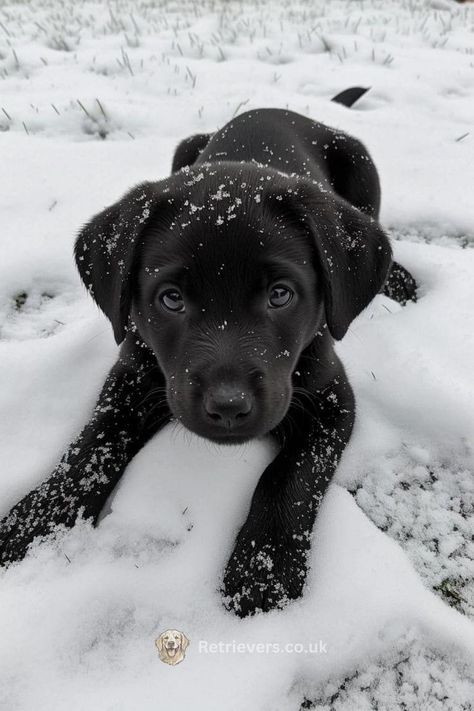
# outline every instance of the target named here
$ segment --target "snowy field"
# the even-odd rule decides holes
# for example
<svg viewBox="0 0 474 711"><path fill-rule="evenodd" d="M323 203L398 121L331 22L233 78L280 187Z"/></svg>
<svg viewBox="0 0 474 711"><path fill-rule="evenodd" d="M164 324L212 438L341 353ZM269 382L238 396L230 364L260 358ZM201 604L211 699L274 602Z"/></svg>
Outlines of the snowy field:
<svg viewBox="0 0 474 711"><path fill-rule="evenodd" d="M224 610L216 588L261 470L273 455L267 442L221 449L182 432L164 430L134 459L97 530L84 524L31 551L26 561L0 572L0 708L4 711L153 711L163 705L179 711L298 711L302 709L468 711L474 702L474 549L473 545L474 399L474 7L443 0L341 0L249 1L127 0L104 2L37 0L16 3L0 1L0 516L52 470L63 450L87 420L101 384L117 353L111 329L85 292L73 267L72 243L81 224L137 182L169 174L173 148L185 135L217 129L239 112L262 106L287 107L352 133L366 143L380 171L383 191L382 223L392 236L396 258L413 273L419 284L419 301L404 308L381 296L355 321L338 348L359 401L356 429L317 521L305 597L281 611L240 621ZM199 641L317 645L319 653L200 653ZM167 627L182 630L191 640L184 662L173 668L160 662L153 640ZM332 95L352 85L372 87L353 110L328 102Z"/></svg>

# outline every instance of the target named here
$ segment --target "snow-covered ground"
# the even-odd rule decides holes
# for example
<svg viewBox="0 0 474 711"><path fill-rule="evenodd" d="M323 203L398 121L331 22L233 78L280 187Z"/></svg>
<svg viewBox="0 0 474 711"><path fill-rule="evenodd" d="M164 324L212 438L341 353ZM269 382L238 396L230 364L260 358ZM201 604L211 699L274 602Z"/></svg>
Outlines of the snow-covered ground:
<svg viewBox="0 0 474 711"><path fill-rule="evenodd" d="M180 431L164 430L134 459L97 530L84 524L33 550L24 562L0 573L0 708L6 711L153 710L163 705L182 711L297 711L301 708L358 710L472 710L474 687L473 437L474 433L474 7L443 0L298 0L290 3L279 0L121 0L111 3L64 0L33 0L19 4L0 1L0 515L46 476L88 417L104 377L117 354L110 327L81 287L70 252L79 225L138 181L164 177L169 171L173 147L189 133L215 130L241 111L261 106L287 107L353 133L367 144L380 170L383 190L382 222L393 237L396 256L419 280L419 302L403 308L379 296L352 326L339 349L359 401L356 430L317 520L308 584L303 599L280 611L240 621L224 610L216 588L258 476L273 454L265 441L237 448L217 448ZM199 642L316 644L318 653L203 653ZM153 640L167 627L182 630L191 640L184 662L173 668L160 662ZM331 96L351 85L371 86L371 91L351 111L329 102Z"/></svg>

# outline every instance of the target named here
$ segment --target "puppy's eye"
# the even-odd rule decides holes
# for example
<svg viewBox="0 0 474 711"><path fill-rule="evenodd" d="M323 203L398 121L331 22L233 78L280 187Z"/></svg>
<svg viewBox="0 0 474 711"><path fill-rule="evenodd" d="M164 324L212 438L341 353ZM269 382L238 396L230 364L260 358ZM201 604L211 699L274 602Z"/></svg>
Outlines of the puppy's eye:
<svg viewBox="0 0 474 711"><path fill-rule="evenodd" d="M282 284L278 284L273 286L270 290L268 300L268 305L272 308L281 308L289 304L293 297L293 291L288 287Z"/></svg>
<svg viewBox="0 0 474 711"><path fill-rule="evenodd" d="M181 313L185 311L185 307L184 300L182 295L176 288L170 288L165 290L160 293L159 298L160 303L165 310L175 313Z"/></svg>

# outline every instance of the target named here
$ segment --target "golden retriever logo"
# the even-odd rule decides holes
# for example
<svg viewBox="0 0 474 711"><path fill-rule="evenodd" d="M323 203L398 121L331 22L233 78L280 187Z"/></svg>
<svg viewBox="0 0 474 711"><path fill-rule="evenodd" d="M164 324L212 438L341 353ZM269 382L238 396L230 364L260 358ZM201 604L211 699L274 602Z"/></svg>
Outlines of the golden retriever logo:
<svg viewBox="0 0 474 711"><path fill-rule="evenodd" d="M175 665L180 663L185 657L186 650L189 644L189 640L185 634L175 629L169 629L164 632L155 640L155 644L158 650L160 660L170 665Z"/></svg>

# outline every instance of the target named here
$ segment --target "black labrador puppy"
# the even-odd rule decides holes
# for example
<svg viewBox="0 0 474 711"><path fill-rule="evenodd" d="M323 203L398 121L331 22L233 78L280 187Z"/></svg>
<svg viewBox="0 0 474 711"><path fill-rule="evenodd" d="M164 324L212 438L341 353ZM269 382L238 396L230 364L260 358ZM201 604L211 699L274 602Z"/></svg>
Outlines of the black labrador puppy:
<svg viewBox="0 0 474 711"><path fill-rule="evenodd" d="M142 183L91 220L80 232L74 252L82 280L112 324L121 352L106 381L92 417L50 478L20 501L0 524L0 563L20 560L35 537L49 534L57 525L73 526L78 516L95 521L130 460L152 435L172 420L203 437L218 443L239 443L271 433L280 446L278 455L262 474L223 578L222 588L227 606L242 615L281 606L300 595L305 582L306 560L316 513L351 433L355 412L353 392L332 345L342 338L353 320L382 289L402 302L415 297L415 282L401 266L392 264L390 243L377 221L380 201L379 175L365 147L353 137L289 111L263 108L239 115L215 134L195 136L182 142L175 151L172 176L160 181ZM334 99L348 105L364 91L353 89Z"/></svg>

